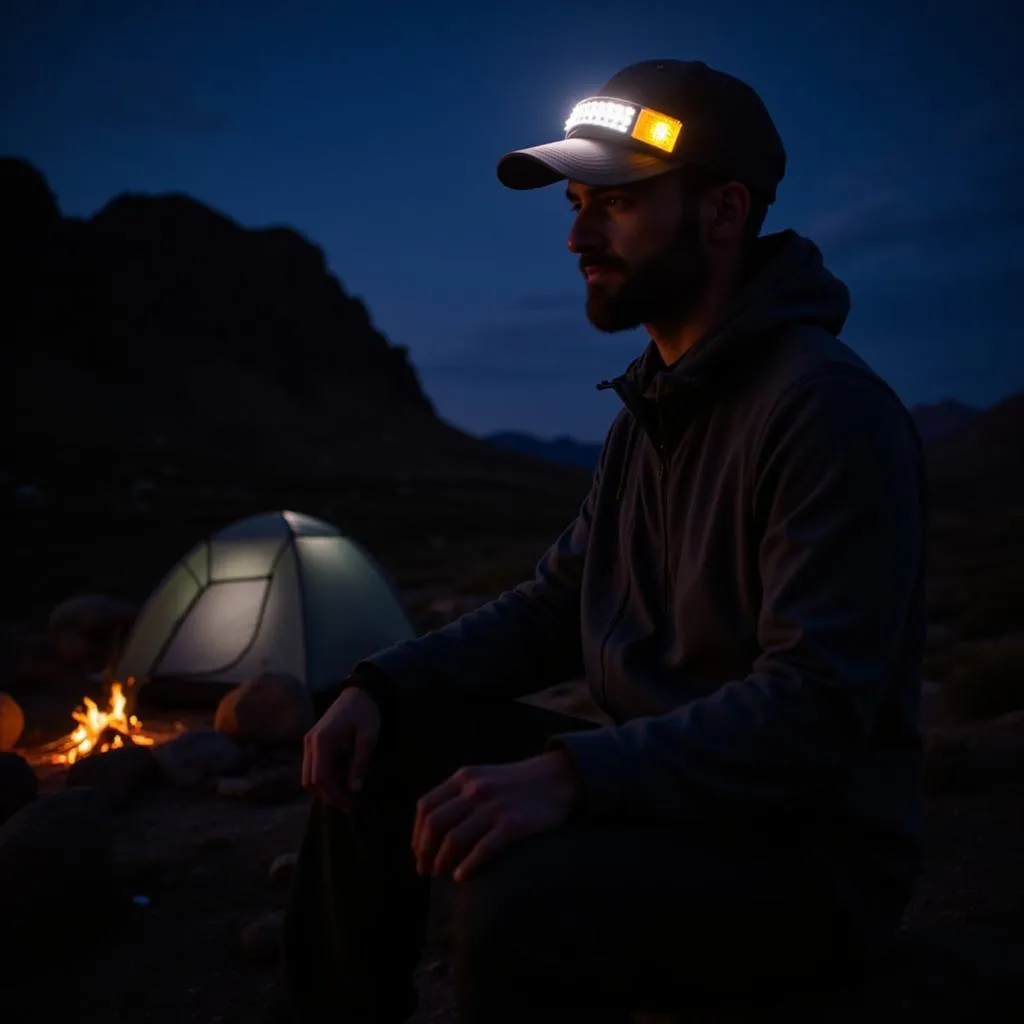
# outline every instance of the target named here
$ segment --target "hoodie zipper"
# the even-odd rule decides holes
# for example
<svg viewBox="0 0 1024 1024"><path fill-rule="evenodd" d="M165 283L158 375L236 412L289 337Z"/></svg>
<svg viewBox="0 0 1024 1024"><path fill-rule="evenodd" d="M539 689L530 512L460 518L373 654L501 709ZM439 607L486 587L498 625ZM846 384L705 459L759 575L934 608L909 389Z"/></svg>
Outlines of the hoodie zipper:
<svg viewBox="0 0 1024 1024"><path fill-rule="evenodd" d="M669 508L667 478L667 467L668 461L666 453L665 434L661 403L658 404L659 436L658 452L659 456L659 492L661 516L663 559L662 571L663 575L663 597L666 619L670 618L671 606L670 569L668 520Z"/></svg>
<svg viewBox="0 0 1024 1024"><path fill-rule="evenodd" d="M599 668L600 672L599 689L601 704L605 712L614 719L615 717L607 696L607 655L609 642L624 615L632 589L631 577L627 571L626 578L626 585L615 610L602 637L599 655ZM642 428L637 418L636 411L627 394L625 380L621 377L617 379L601 381L596 390L614 390L622 403L633 414L634 422L630 424L625 453L615 497L616 503L621 502L624 493L626 478L629 471L629 462L632 457L636 433Z"/></svg>

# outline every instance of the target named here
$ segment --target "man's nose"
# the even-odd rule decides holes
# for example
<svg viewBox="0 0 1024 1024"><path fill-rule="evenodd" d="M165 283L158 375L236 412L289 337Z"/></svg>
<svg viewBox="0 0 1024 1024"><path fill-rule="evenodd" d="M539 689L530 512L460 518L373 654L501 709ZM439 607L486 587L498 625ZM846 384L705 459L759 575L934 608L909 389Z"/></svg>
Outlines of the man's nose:
<svg viewBox="0 0 1024 1024"><path fill-rule="evenodd" d="M570 252L577 255L602 249L605 241L592 218L587 217L585 211L576 216L567 239Z"/></svg>

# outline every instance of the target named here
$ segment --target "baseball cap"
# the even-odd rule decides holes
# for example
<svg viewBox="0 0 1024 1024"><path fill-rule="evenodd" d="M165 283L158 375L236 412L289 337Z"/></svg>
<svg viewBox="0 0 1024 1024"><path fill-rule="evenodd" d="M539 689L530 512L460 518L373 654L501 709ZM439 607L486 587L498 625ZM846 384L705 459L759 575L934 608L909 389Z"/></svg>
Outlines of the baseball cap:
<svg viewBox="0 0 1024 1024"><path fill-rule="evenodd" d="M782 141L764 103L753 88L736 77L709 67L702 61L664 60L639 61L617 72L596 94L577 103L566 122L564 139L506 153L497 164L498 179L510 189L535 189L569 178L597 188L637 182L682 166L696 166L742 183L766 202L774 202L777 186L784 176L786 159Z"/></svg>

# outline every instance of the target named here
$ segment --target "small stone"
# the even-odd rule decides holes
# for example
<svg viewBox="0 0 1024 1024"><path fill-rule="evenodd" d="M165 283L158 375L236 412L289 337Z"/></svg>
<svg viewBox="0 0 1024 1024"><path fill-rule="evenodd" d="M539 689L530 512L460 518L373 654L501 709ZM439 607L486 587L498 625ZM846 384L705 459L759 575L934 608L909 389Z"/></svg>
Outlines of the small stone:
<svg viewBox="0 0 1024 1024"><path fill-rule="evenodd" d="M263 967L274 967L280 959L280 952L283 918L280 913L270 912L252 921L243 928L240 937L240 950L243 957L252 964Z"/></svg>
<svg viewBox="0 0 1024 1024"><path fill-rule="evenodd" d="M218 795L249 800L255 803L277 803L287 801L303 793L300 768L293 765L284 765L251 772L247 775L238 777L223 777L217 780L216 789Z"/></svg>
<svg viewBox="0 0 1024 1024"><path fill-rule="evenodd" d="M154 753L164 777L170 784L181 787L194 787L237 770L242 760L242 752L232 738L212 729L200 729L189 731L155 748Z"/></svg>
<svg viewBox="0 0 1024 1024"><path fill-rule="evenodd" d="M248 797L253 787L253 780L248 776L227 776L216 779L215 792L220 796L241 798Z"/></svg>
<svg viewBox="0 0 1024 1024"><path fill-rule="evenodd" d="M287 852L276 857L269 870L269 880L273 885L282 886L287 886L292 879L298 858L298 852Z"/></svg>
<svg viewBox="0 0 1024 1024"><path fill-rule="evenodd" d="M0 752L12 751L23 733L25 721L23 711L15 699L5 692L0 692Z"/></svg>
<svg viewBox="0 0 1024 1024"><path fill-rule="evenodd" d="M38 781L32 768L22 757L14 753L4 752L0 754L0 825L36 798L38 791Z"/></svg>

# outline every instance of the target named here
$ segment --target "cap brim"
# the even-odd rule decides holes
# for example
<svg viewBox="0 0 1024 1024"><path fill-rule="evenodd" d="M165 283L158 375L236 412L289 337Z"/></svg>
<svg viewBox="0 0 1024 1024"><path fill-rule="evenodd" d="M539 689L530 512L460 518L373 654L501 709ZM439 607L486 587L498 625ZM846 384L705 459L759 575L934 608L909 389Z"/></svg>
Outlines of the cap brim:
<svg viewBox="0 0 1024 1024"><path fill-rule="evenodd" d="M646 179L672 170L675 165L666 160L634 150L610 141L579 138L571 138L511 152L499 161L497 169L498 178L507 188L523 190L545 187L567 178L592 187L613 187Z"/></svg>

